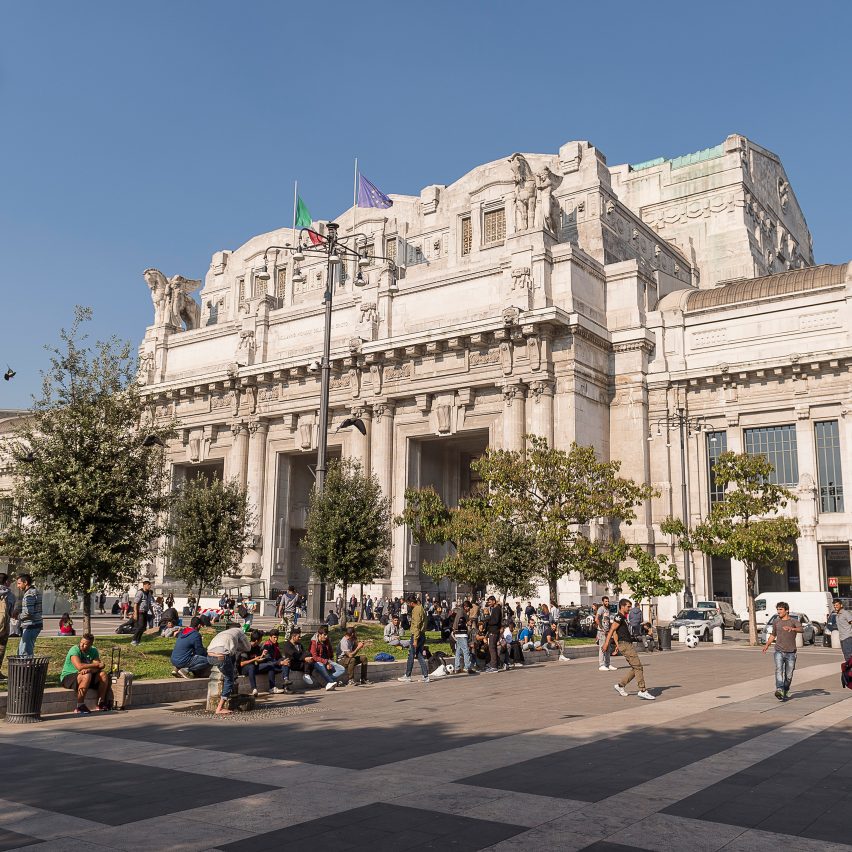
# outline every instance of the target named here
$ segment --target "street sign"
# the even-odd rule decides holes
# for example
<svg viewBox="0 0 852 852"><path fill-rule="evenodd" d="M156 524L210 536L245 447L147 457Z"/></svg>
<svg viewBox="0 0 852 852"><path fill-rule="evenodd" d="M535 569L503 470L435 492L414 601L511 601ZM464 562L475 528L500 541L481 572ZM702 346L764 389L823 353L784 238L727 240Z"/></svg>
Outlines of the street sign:
<svg viewBox="0 0 852 852"><path fill-rule="evenodd" d="M831 588L837 588L838 586L838 578L836 577L828 577L828 587Z"/></svg>

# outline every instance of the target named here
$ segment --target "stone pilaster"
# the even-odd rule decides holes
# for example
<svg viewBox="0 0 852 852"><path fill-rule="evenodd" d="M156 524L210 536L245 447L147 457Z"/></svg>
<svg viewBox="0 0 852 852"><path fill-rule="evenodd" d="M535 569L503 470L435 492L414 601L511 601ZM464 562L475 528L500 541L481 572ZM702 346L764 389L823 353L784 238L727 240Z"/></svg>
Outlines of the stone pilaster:
<svg viewBox="0 0 852 852"><path fill-rule="evenodd" d="M526 386L521 383L509 383L503 386L503 449L510 450L523 450L526 420L525 411Z"/></svg>
<svg viewBox="0 0 852 852"><path fill-rule="evenodd" d="M529 386L529 401L528 406L530 417L530 432L543 437L547 440L548 446L552 447L554 439L554 412L553 407L555 383L552 379L533 380Z"/></svg>
<svg viewBox="0 0 852 852"><path fill-rule="evenodd" d="M351 409L351 417L362 419L367 433L363 434L354 426L349 429L346 442L347 454L351 459L360 462L362 471L366 473L370 471L370 449L372 425L372 413L367 406L356 406Z"/></svg>
<svg viewBox="0 0 852 852"><path fill-rule="evenodd" d="M796 429L799 482L796 494L799 500L794 504L799 526L800 535L796 542L798 555L800 588L806 590L818 590L822 588L822 572L819 565L819 556L816 535L817 513L817 489L818 475L816 464L814 425L810 415L810 407L804 404L796 406Z"/></svg>
<svg viewBox="0 0 852 852"><path fill-rule="evenodd" d="M370 447L371 467L372 471L377 477L386 497L391 497L392 489L393 453L394 405L390 402L380 402L373 405L374 422L372 427Z"/></svg>
<svg viewBox="0 0 852 852"><path fill-rule="evenodd" d="M248 433L245 423L241 422L231 423L232 443L228 458L228 469L227 474L229 479L236 480L240 488L245 488L247 476Z"/></svg>
<svg viewBox="0 0 852 852"><path fill-rule="evenodd" d="M263 501L264 489L266 449L266 441L268 430L268 424L261 421L253 421L248 424L248 450L246 483L249 505L256 516L255 532L259 534L262 524Z"/></svg>

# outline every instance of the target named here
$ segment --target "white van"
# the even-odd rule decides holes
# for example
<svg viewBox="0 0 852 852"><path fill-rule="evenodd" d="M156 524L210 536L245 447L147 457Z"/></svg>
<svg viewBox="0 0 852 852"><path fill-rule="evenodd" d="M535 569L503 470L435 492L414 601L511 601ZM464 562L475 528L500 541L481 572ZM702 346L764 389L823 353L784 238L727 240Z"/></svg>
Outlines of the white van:
<svg viewBox="0 0 852 852"><path fill-rule="evenodd" d="M789 604L790 611L806 615L820 633L824 627L827 615L832 609L832 595L828 592L771 592L758 595L755 600L755 614L758 630L765 625L770 618L775 615L777 603L783 601ZM748 629L748 622L744 621L743 626L744 631Z"/></svg>

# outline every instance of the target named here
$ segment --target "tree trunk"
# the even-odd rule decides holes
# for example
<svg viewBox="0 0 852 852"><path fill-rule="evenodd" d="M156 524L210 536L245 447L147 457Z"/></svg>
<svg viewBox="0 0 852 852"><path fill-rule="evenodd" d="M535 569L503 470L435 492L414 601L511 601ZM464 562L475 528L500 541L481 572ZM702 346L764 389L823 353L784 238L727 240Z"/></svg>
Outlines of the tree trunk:
<svg viewBox="0 0 852 852"><path fill-rule="evenodd" d="M746 567L747 602L749 627L749 643L753 646L757 644L757 631L755 605L755 588L756 566L748 565Z"/></svg>
<svg viewBox="0 0 852 852"><path fill-rule="evenodd" d="M83 603L85 627L85 633L92 633L92 597L90 592L85 592L83 598Z"/></svg>
<svg viewBox="0 0 852 852"><path fill-rule="evenodd" d="M200 610L200 601L202 593L203 586L203 582L200 582L199 585L198 595L196 601L194 609L193 616L198 614Z"/></svg>
<svg viewBox="0 0 852 852"><path fill-rule="evenodd" d="M358 622L364 622L364 605L363 582L359 586L359 605Z"/></svg>
<svg viewBox="0 0 852 852"><path fill-rule="evenodd" d="M558 606L558 591L557 587L558 581L558 577L553 569L551 569L548 575L548 581L550 600L549 604L551 607Z"/></svg>
<svg viewBox="0 0 852 852"><path fill-rule="evenodd" d="M348 582L344 579L342 589L342 597L343 603L340 615L339 626L344 629L346 628L348 619L348 600L347 596Z"/></svg>

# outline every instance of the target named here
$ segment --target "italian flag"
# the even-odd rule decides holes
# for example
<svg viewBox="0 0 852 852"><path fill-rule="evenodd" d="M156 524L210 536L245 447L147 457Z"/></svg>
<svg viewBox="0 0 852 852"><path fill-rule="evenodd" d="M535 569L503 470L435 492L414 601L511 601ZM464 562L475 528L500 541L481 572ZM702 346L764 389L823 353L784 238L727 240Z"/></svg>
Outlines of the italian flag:
<svg viewBox="0 0 852 852"><path fill-rule="evenodd" d="M301 196L298 195L295 225L296 229L307 229L309 238L313 245L318 245L325 242L324 238L319 234L312 230L312 218L308 209Z"/></svg>

